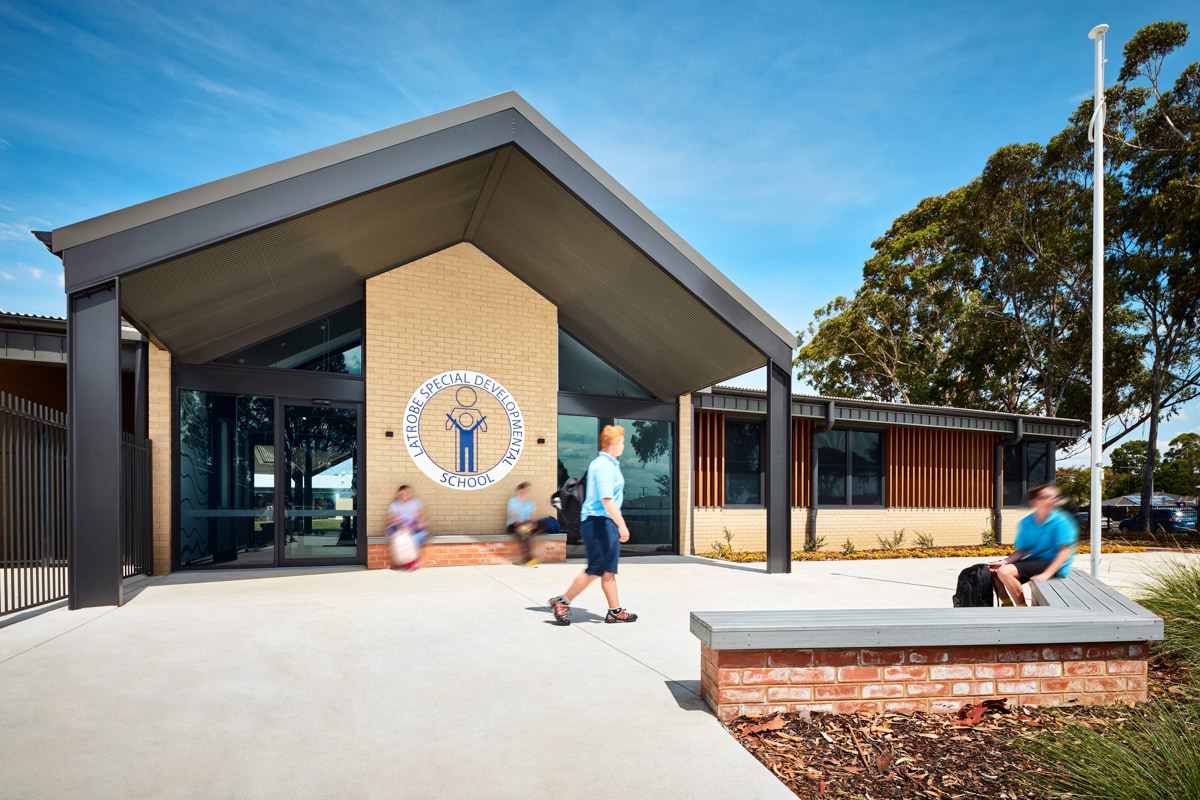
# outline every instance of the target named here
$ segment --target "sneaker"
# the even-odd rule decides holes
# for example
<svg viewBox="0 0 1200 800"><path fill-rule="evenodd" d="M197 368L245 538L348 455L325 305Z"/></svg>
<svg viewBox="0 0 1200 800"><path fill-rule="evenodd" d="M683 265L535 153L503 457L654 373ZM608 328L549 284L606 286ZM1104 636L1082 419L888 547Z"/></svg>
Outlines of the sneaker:
<svg viewBox="0 0 1200 800"><path fill-rule="evenodd" d="M561 597L553 597L548 602L554 616L556 622L565 626L571 624L570 615L570 609L569 605L561 601Z"/></svg>
<svg viewBox="0 0 1200 800"><path fill-rule="evenodd" d="M524 563L524 566L529 567L537 567L539 563L537 558L532 558Z"/></svg>
<svg viewBox="0 0 1200 800"><path fill-rule="evenodd" d="M631 623L637 621L638 615L627 611L626 609L621 609L615 613L610 610L606 613L605 623Z"/></svg>

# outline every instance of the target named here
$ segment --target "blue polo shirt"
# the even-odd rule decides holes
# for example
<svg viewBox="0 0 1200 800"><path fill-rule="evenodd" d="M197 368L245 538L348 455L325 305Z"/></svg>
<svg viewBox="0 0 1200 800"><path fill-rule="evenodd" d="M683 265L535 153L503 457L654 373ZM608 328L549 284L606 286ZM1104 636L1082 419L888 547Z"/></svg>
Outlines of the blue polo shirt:
<svg viewBox="0 0 1200 800"><path fill-rule="evenodd" d="M532 522L535 511L535 504L532 498L528 500L522 501L518 495L514 495L509 500L507 506L507 524L510 525L526 522Z"/></svg>
<svg viewBox="0 0 1200 800"><path fill-rule="evenodd" d="M1035 514L1030 514L1018 523L1016 539L1013 546L1017 550L1028 550L1027 558L1051 561L1056 557L1060 549L1065 546L1074 547L1078 539L1078 527L1064 511L1056 509L1049 514L1044 522L1038 523ZM1069 557L1056 574L1057 577L1068 577L1074 554L1073 550Z"/></svg>
<svg viewBox="0 0 1200 800"><path fill-rule="evenodd" d="M609 517L602 503L602 498L611 497L619 510L622 506L624 481L617 459L605 452L600 452L588 467L585 499L581 509L581 521L593 517Z"/></svg>

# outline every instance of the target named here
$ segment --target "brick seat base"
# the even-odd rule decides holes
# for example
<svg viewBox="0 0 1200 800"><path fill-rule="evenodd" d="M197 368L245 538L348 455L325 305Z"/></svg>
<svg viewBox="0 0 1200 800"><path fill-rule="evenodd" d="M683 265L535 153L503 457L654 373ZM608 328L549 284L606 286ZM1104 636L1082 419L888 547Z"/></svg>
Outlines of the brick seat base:
<svg viewBox="0 0 1200 800"><path fill-rule="evenodd" d="M519 539L510 533L477 535L430 535L422 552L423 566L430 567L498 564L511 563L520 557L522 550ZM536 537L534 547L539 560L549 563L566 561L566 534L547 534ZM386 537L368 537L368 569L382 569L391 567Z"/></svg>
<svg viewBox="0 0 1200 800"><path fill-rule="evenodd" d="M955 712L967 704L1003 697L1013 704L1041 705L1131 703L1147 699L1147 646L1142 643L1119 642L1095 644L897 648L713 650L701 644L702 695L720 720L785 712L818 711L837 713L910 712Z"/></svg>

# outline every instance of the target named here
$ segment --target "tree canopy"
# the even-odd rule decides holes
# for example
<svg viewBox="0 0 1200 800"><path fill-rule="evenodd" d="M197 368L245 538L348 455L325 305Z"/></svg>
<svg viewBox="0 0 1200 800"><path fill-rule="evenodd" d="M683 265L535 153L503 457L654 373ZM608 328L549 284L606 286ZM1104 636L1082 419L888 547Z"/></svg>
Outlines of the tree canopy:
<svg viewBox="0 0 1200 800"><path fill-rule="evenodd" d="M863 283L852 297L838 297L817 311L795 359L797 374L821 394L1078 418L1089 417L1091 343L1093 147L1087 136L1095 104L1088 98L1071 114L1064 129L1047 143L1010 144L997 150L969 184L917 203L872 244L873 254L863 267ZM1104 431L1097 432L1109 447L1145 424L1151 441L1156 440L1158 424L1200 394L1200 63L1189 63L1172 82L1163 72L1167 57L1187 45L1188 30L1185 22L1158 22L1142 28L1127 42L1117 83L1106 91L1105 168L1106 241ZM1157 458L1152 453L1142 468L1143 492L1150 495Z"/></svg>

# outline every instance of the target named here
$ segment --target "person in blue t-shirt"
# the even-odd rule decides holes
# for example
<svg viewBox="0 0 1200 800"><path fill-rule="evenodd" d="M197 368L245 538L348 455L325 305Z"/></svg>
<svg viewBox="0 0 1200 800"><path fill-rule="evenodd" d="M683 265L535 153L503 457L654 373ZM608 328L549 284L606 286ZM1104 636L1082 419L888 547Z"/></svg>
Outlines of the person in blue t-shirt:
<svg viewBox="0 0 1200 800"><path fill-rule="evenodd" d="M607 424L600 433L600 452L588 467L585 499L582 506L580 530L587 554L587 568L573 582L564 594L550 599L549 605L557 622L562 625L570 625L570 602L597 578L601 578L601 586L609 606L605 623L633 623L639 617L620 606L616 580L621 543L629 540L630 534L621 512L624 482L618 460L624 449L624 427Z"/></svg>
<svg viewBox="0 0 1200 800"><path fill-rule="evenodd" d="M1033 512L1018 523L1014 552L1007 558L989 565L993 572L993 584L1003 606L1026 606L1023 584L1031 580L1046 580L1053 577L1066 577L1069 573L1078 536L1078 527L1069 515L1059 508L1062 499L1057 487L1052 482L1029 489L1028 500Z"/></svg>
<svg viewBox="0 0 1200 800"><path fill-rule="evenodd" d="M531 495L531 483L522 481L516 488L516 492L507 502L506 522L508 533L519 535L524 557L518 562L526 566L537 566L538 562L533 549L533 536L545 532L545 527L535 518L536 508Z"/></svg>

